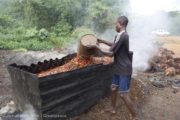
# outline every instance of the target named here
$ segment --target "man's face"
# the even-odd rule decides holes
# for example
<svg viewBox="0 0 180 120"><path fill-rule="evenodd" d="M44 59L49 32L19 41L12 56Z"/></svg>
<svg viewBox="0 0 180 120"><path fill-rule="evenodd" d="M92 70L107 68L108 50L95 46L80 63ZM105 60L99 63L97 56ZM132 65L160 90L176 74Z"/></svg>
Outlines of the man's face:
<svg viewBox="0 0 180 120"><path fill-rule="evenodd" d="M120 32L122 27L119 22L116 22L116 31L119 32Z"/></svg>

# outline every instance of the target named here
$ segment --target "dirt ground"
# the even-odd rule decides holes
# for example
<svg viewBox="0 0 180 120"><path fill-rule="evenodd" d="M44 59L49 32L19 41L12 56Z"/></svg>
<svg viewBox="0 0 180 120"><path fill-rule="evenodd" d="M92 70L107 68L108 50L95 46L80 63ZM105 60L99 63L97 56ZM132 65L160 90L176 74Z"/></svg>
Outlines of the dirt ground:
<svg viewBox="0 0 180 120"><path fill-rule="evenodd" d="M158 88L154 86L150 83L150 78L158 75L154 74L144 73L138 73L135 77L134 75L134 80L132 85L131 94L132 99L135 101L136 107L137 105L139 115L141 120L180 120L180 101L179 103L180 97L180 92L175 93L173 89L169 86L169 87L162 88ZM87 113L81 115L74 120L130 120L131 118L130 114L123 101L118 96L117 105L117 114L113 115L109 113L103 112L104 109L108 107L110 102L110 98L107 98L101 101L95 106L90 109ZM176 79L180 79L180 77L176 75Z"/></svg>
<svg viewBox="0 0 180 120"><path fill-rule="evenodd" d="M175 55L178 57L180 57L180 36L159 36L159 38L158 36L156 40L164 45L162 46L164 47L175 52Z"/></svg>
<svg viewBox="0 0 180 120"><path fill-rule="evenodd" d="M160 88L153 86L151 82L153 77L160 76L159 73L155 74L151 73L138 73L133 75L134 80L133 81L131 92L131 96L133 100L134 100L139 112L141 120L180 120L180 91L175 91L171 86L171 85L161 88ZM130 114L120 97L118 97L117 110L117 114L113 115L103 112L103 110L109 106L110 99L109 98L105 98L100 101L94 106L90 109L81 115L76 117L77 118L73 118L73 120L130 120ZM0 51L0 108L4 106L9 102L12 100L12 87L8 72L6 69L6 64L9 63L20 57L14 57L15 53L7 51ZM180 76L176 76L170 79L176 80L174 79L176 79L180 80ZM7 56L10 56L7 60ZM20 54L16 54L17 56ZM28 59L30 58L25 57ZM31 59L30 62L32 62Z"/></svg>

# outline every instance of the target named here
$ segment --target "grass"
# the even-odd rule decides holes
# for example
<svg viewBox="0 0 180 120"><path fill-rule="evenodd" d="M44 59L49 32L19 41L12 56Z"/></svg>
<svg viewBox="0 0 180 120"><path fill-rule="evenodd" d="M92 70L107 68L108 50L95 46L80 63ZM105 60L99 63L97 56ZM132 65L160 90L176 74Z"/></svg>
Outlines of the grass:
<svg viewBox="0 0 180 120"><path fill-rule="evenodd" d="M53 42L47 41L41 41L35 40L31 39L33 40L22 41L20 42L14 41L10 41L0 40L0 49L7 50L16 50L21 49L32 50L36 51L41 50L46 50L50 49L54 47L52 43Z"/></svg>

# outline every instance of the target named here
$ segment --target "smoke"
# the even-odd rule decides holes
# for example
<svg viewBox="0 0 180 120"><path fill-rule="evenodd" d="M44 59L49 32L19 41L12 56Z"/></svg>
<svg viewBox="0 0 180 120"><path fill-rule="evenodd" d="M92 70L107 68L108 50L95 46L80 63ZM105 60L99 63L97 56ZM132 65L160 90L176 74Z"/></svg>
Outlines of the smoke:
<svg viewBox="0 0 180 120"><path fill-rule="evenodd" d="M162 30L168 31L169 30L170 20L169 20L167 12L173 9L173 7L177 1L173 0L175 1L166 0L168 1L156 0L146 0L148 1L140 0L129 0L129 2L123 10L123 12L121 8L122 13L119 15L124 15L128 17L129 19L129 24L127 30L130 36L130 50L134 52L133 61L133 67L135 72L138 71L142 71L146 70L149 66L148 60L149 61L152 57L153 55L157 53L157 48L158 48L155 43L155 40L156 36L152 33L153 31ZM115 31L115 29L108 29L101 35L99 36L101 37L113 40L114 38L115 33L111 31ZM123 0L118 0L119 4L119 6L122 1ZM117 4L114 5L117 6Z"/></svg>
<svg viewBox="0 0 180 120"><path fill-rule="evenodd" d="M23 120L37 120L37 116L38 117L34 109L31 105L26 105L26 110L20 115L20 119Z"/></svg>
<svg viewBox="0 0 180 120"><path fill-rule="evenodd" d="M38 120L37 118L38 116L35 111L32 105L29 104L25 105L25 111L23 113L19 114L19 112L17 115L16 111L17 113L18 111L14 102L15 101L10 101L6 106L1 108L0 111L0 116L1 116L4 118L13 118L10 120L14 119L23 120ZM0 118L0 120L1 120L1 117Z"/></svg>
<svg viewBox="0 0 180 120"><path fill-rule="evenodd" d="M155 54L157 53L157 47L154 43L155 37L156 37L152 32L157 30L160 29L168 30L168 18L164 12L159 12L149 16L139 16L141 15L135 16L131 15L130 18L129 32L130 36L130 48L133 52L134 50L134 57L133 66L135 71L138 70L142 70L140 71L146 70L149 66L148 62L151 57Z"/></svg>
<svg viewBox="0 0 180 120"><path fill-rule="evenodd" d="M6 106L1 108L0 111L0 116L5 115L3 114L10 113L11 114L15 112L16 110L15 105L13 101L10 101L9 104L8 102Z"/></svg>
<svg viewBox="0 0 180 120"><path fill-rule="evenodd" d="M142 71L146 70L149 66L148 62L151 57L155 54L157 53L157 46L153 43L156 41L154 41L156 36L151 32L162 29L168 31L169 27L169 19L166 10L168 10L171 8L168 6L169 1L166 2L161 0L153 0L149 1L137 0L130 0L130 4L128 14L129 12L128 16L130 20L129 28L130 38L130 49L134 52L134 56L133 67L135 71L139 70Z"/></svg>
<svg viewBox="0 0 180 120"><path fill-rule="evenodd" d="M127 16L129 19L129 24L127 30L130 36L130 50L134 52L133 61L133 67L135 72L138 71L142 71L146 70L149 66L149 60L157 53L158 47L155 43L156 35L151 33L153 33L153 31L163 30L168 31L170 27L170 20L167 13L168 12L175 9L176 8L180 8L180 6L178 0L165 0L167 1L161 0L127 0L118 0L113 2L114 6L111 8L117 8L117 14ZM108 29L106 29L104 33L97 35L101 39L113 41L116 34L115 29L115 25L111 25ZM72 48L74 48L78 45L73 45L76 46ZM93 24L92 29L94 28Z"/></svg>

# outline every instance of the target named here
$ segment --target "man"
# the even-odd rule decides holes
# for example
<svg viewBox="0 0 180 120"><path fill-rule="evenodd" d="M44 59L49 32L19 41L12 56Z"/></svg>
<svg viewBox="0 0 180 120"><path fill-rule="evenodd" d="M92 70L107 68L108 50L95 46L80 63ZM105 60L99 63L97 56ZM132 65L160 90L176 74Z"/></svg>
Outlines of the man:
<svg viewBox="0 0 180 120"><path fill-rule="evenodd" d="M88 46L89 48L93 48L91 47L98 49L103 53L108 56L114 56L114 63L112 69L113 67L113 76L111 90L112 90L111 99L111 108L105 110L114 114L116 113L116 103L117 93L119 90L119 93L122 99L123 100L130 111L134 120L137 120L137 113L133 103L132 102L131 98L130 100L129 91L131 82L132 68L132 54L130 54L129 49L129 36L127 32L126 33L126 28L128 24L128 18L125 16L120 16L117 21L116 26L116 28L117 34L113 43L103 40L98 39L99 44L100 43L103 43L111 47L109 51L105 51L101 50L99 46Z"/></svg>

